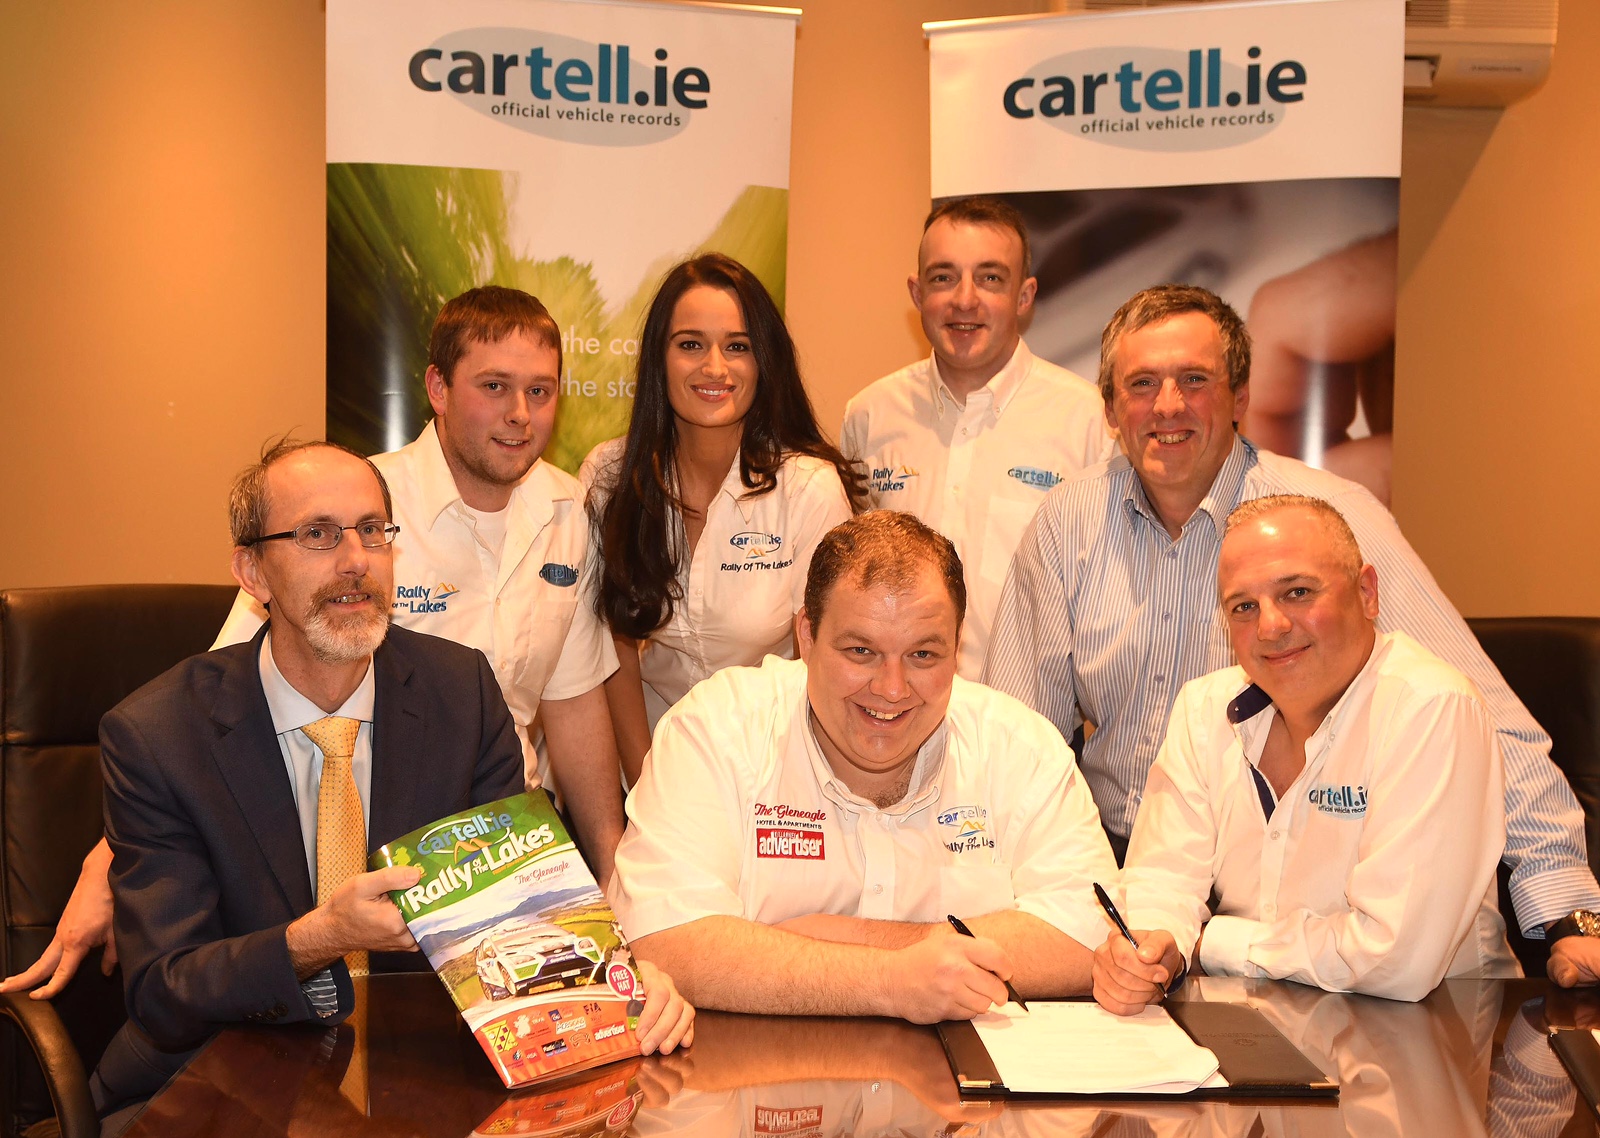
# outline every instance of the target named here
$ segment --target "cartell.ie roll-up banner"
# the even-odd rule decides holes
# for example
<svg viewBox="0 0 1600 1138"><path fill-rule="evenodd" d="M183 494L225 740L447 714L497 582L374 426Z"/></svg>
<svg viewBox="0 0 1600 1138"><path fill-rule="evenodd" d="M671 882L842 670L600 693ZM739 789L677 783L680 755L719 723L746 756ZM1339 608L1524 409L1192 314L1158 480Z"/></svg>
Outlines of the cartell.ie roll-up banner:
<svg viewBox="0 0 1600 1138"><path fill-rule="evenodd" d="M1206 4L1085 14L929 24L933 198L983 194L1003 197L1023 211L1033 242L1039 301L1025 337L1035 352L1092 379L1097 374L1100 331L1119 305L1140 288L1167 282L1205 285L1246 317L1254 342L1250 404L1241 430L1255 442L1362 482L1389 501L1405 7L1396 0L1283 0L1277 3Z"/></svg>
<svg viewBox="0 0 1600 1138"><path fill-rule="evenodd" d="M423 384L430 327L444 301L478 284L502 284L530 291L545 303L561 326L564 360L556 434L544 455L572 472L593 444L625 432L630 412L637 334L662 273L682 258L715 249L748 265L784 304L793 58L797 12L791 9L595 0L327 0L327 425L328 437L367 453L394 449L415 437L431 415Z"/></svg>

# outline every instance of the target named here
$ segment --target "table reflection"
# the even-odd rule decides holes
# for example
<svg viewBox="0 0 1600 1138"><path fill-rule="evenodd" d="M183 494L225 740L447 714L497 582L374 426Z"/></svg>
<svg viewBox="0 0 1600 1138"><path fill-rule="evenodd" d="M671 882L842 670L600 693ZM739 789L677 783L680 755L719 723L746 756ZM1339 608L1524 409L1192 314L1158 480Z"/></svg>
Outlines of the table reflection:
<svg viewBox="0 0 1600 1138"><path fill-rule="evenodd" d="M1249 1136L1350 1135L1362 1138L1426 1134L1525 1136L1559 1135L1575 1113L1576 1093L1545 1041L1542 998L1514 1008L1502 1051L1494 1047L1506 995L1503 982L1450 982L1418 1005L1322 992L1296 985L1206 977L1190 985L1186 998L1248 1003L1257 1008L1311 1059L1342 1084L1338 1105L1308 1101L1250 1102L1008 1103L955 1100L933 1040L906 1026L813 1021L775 1027L767 1020L752 1020L727 1033L719 1021L705 1033L714 1046L675 1064L673 1092L666 1103L641 1110L636 1134L684 1132L726 1136L948 1134L1009 1136ZM713 1049L725 1044L739 1052L726 1058ZM785 1056L804 1055L803 1070Z"/></svg>
<svg viewBox="0 0 1600 1138"><path fill-rule="evenodd" d="M1548 1024L1600 1026L1600 994L1549 993L1544 982L1451 981L1417 1005L1326 993L1291 984L1207 978L1189 983L1183 998L1250 1003L1342 1086L1338 1103L1298 1100L1025 1103L961 1099L934 1032L895 1021L701 1015L694 1048L673 1055L617 1064L537 1089L507 1094L433 977L377 977L358 988L367 1010L363 1029L234 1029L217 1038L142 1114L128 1135L244 1135L465 1136L535 1134L556 1138L681 1134L714 1138L816 1138L914 1135L1013 1138L1187 1136L1339 1136L1451 1135L1520 1138L1597 1133L1592 1117L1544 1039ZM358 1045L366 1049L369 1099L356 1104L341 1087Z"/></svg>
<svg viewBox="0 0 1600 1138"><path fill-rule="evenodd" d="M1578 1115L1572 1133L1594 1134L1594 1117L1587 1104L1580 1101L1575 1088L1547 1040L1550 1027L1600 1027L1600 1000L1592 993L1552 990L1548 995L1528 999L1509 1010L1503 1046L1496 1054L1488 1083L1487 1131L1498 1138L1547 1138L1563 1133L1576 1108Z"/></svg>
<svg viewBox="0 0 1600 1138"><path fill-rule="evenodd" d="M634 1134L739 1135L791 1138L829 1138L836 1135L927 1135L980 1133L975 1126L1002 1115L1004 1103L979 1100L962 1101L936 1035L931 1030L889 1020L798 1018L792 1019L706 1014L697 1028L696 1044L686 1052L650 1061L641 1075L647 1087L645 1103L636 1120Z"/></svg>

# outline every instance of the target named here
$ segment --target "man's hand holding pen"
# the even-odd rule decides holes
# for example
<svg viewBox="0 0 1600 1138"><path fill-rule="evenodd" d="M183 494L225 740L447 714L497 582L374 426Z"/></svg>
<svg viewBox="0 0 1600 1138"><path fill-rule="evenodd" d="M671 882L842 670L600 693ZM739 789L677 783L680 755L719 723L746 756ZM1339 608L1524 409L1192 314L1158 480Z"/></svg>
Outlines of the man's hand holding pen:
<svg viewBox="0 0 1600 1138"><path fill-rule="evenodd" d="M1092 888L1099 904L1116 928L1095 953L1092 971L1094 996L1100 1005L1118 1015L1135 1015L1146 1005L1162 1000L1174 979L1183 973L1184 961L1171 934L1161 930L1130 930L1108 892L1097 882Z"/></svg>
<svg viewBox="0 0 1600 1138"><path fill-rule="evenodd" d="M1170 933L1159 930L1132 930L1138 947L1119 931L1113 930L1103 945L1095 951L1092 973L1094 998L1103 1008L1119 1015L1134 1015L1149 1003L1158 1002L1164 997L1167 987L1184 970L1184 959Z"/></svg>
<svg viewBox="0 0 1600 1138"><path fill-rule="evenodd" d="M1028 1012L1028 1006L1011 982L1008 972L1000 977L1004 981L1008 1002L1015 1004L1024 1012ZM957 934L964 937L976 939L975 935L961 919L952 914L947 916L947 921Z"/></svg>

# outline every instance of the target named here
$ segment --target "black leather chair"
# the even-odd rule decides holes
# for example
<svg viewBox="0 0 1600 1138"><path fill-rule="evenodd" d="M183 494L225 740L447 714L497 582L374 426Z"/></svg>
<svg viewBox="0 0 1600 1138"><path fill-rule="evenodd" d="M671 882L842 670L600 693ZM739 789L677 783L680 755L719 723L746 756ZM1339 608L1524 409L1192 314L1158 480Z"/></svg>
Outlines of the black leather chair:
<svg viewBox="0 0 1600 1138"><path fill-rule="evenodd" d="M0 971L9 976L32 963L48 944L76 880L82 860L103 833L98 728L100 717L128 694L181 659L210 647L237 590L221 585L122 585L0 590L0 918ZM0 1015L19 1027L28 1046L19 1048L17 1031L0 1031L0 1134L12 1138L30 1123L55 1113L67 1138L98 1131L84 1078L124 1018L120 973L104 978L95 953L52 1004L0 996Z"/></svg>
<svg viewBox="0 0 1600 1138"><path fill-rule="evenodd" d="M1589 863L1600 874L1600 618L1584 617L1474 618L1467 623L1515 693L1552 738L1552 759L1567 777L1584 812ZM1543 976L1549 950L1543 941L1528 941L1519 935L1507 888L1508 873L1503 865L1500 872L1500 908L1506 918L1514 950L1530 975Z"/></svg>

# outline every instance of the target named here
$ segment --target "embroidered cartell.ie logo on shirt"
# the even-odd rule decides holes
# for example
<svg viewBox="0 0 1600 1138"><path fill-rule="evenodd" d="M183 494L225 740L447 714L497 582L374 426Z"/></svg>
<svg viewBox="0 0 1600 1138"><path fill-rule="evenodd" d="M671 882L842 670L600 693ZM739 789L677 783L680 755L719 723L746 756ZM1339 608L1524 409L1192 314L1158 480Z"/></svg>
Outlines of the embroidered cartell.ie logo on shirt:
<svg viewBox="0 0 1600 1138"><path fill-rule="evenodd" d="M937 819L940 826L954 831L954 838L943 842L952 853L981 849L993 849L994 842L987 832L987 810L984 806L970 805L953 807L940 813Z"/></svg>
<svg viewBox="0 0 1600 1138"><path fill-rule="evenodd" d="M574 567L554 562L550 562L542 566L539 572L539 576L548 583L566 588L575 585L578 579L578 573Z"/></svg>
<svg viewBox="0 0 1600 1138"><path fill-rule="evenodd" d="M1029 467L1019 466L1014 466L1007 471L1008 476L1024 484L1043 490L1048 490L1052 488L1063 480L1062 476L1056 472Z"/></svg>
<svg viewBox="0 0 1600 1138"><path fill-rule="evenodd" d="M743 553L748 560L764 559L777 554L784 544L783 538L779 535L757 531L743 531L732 536L729 540L730 545Z"/></svg>
<svg viewBox="0 0 1600 1138"><path fill-rule="evenodd" d="M758 531L744 531L731 536L728 543L738 552L738 559L719 563L719 570L729 572L745 572L783 569L793 565L793 556L783 557L784 538L780 535Z"/></svg>
<svg viewBox="0 0 1600 1138"><path fill-rule="evenodd" d="M447 599L460 591L456 586L442 582L432 587L399 585L396 589L396 599L392 606L394 610L419 614L442 612L447 611Z"/></svg>
<svg viewBox="0 0 1600 1138"><path fill-rule="evenodd" d="M1346 817L1364 817L1368 803L1367 789L1363 786L1325 784L1311 788L1308 792L1308 801L1323 813Z"/></svg>

